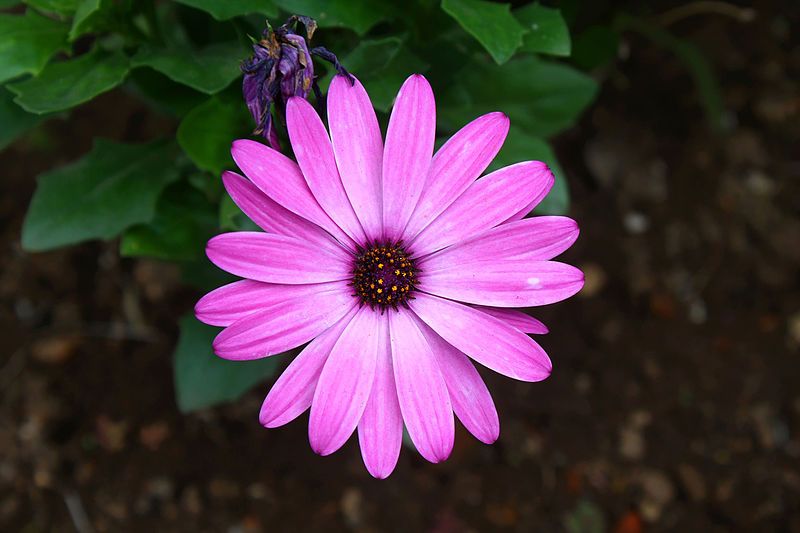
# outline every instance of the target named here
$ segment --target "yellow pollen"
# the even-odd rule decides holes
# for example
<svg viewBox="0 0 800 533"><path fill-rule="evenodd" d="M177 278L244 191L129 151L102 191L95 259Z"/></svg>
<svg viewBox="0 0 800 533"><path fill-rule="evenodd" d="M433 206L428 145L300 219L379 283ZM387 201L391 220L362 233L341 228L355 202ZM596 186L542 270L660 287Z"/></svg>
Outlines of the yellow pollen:
<svg viewBox="0 0 800 533"><path fill-rule="evenodd" d="M401 305L407 307L416 287L416 275L415 260L411 259L407 251L399 244L392 244L380 243L360 249L353 266L353 295L359 297L362 303L373 307L378 306L381 312L390 307L396 310Z"/></svg>

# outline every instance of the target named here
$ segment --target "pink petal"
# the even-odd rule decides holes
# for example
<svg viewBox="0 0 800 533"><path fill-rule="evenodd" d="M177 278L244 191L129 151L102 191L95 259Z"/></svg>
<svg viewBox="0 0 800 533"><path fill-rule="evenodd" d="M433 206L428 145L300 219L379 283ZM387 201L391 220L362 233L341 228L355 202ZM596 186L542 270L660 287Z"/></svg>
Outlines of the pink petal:
<svg viewBox="0 0 800 533"><path fill-rule="evenodd" d="M332 236L318 226L284 208L267 196L251 182L243 177L233 172L227 171L221 176L226 189L233 200L246 215L255 223L267 232L280 234L306 241L310 241L326 247L335 242Z"/></svg>
<svg viewBox="0 0 800 533"><path fill-rule="evenodd" d="M259 420L262 425L269 428L279 427L293 420L311 406L315 389L324 364L337 341L355 313L355 307L334 325L314 339L289 365L274 384L262 405L259 416Z"/></svg>
<svg viewBox="0 0 800 533"><path fill-rule="evenodd" d="M465 355L448 343L426 325L424 331L430 345L435 354L446 383L453 409L456 415L470 433L482 442L490 444L497 440L500 429L498 415L490 393L483 380L473 365Z"/></svg>
<svg viewBox="0 0 800 533"><path fill-rule="evenodd" d="M378 354L384 348L386 340L386 325L380 323L386 321L386 315L382 315L365 306L360 309L346 328L333 348L320 376L312 402L309 424L309 438L312 449L320 455L328 455L339 449L352 434L361 418L369 399L374 380Z"/></svg>
<svg viewBox="0 0 800 533"><path fill-rule="evenodd" d="M404 233L406 239L413 238L466 190L482 173L498 153L505 139L509 129L509 118L502 113L494 112L477 118L458 131L437 151L432 160L428 178L413 214Z"/></svg>
<svg viewBox="0 0 800 533"><path fill-rule="evenodd" d="M305 299L319 295L323 297L332 290L336 291L340 290L342 282L337 282L314 284L292 285L266 283L250 280L241 280L218 288L203 296L195 306L195 314L200 321L215 326L228 326L245 317L268 308L277 308L294 300Z"/></svg>
<svg viewBox="0 0 800 533"><path fill-rule="evenodd" d="M539 345L525 334L500 320L468 306L422 293L417 293L417 298L411 301L410 306L416 314L447 342L477 362L497 372L512 378L524 381L540 381L547 378L551 374L552 366L549 358Z"/></svg>
<svg viewBox="0 0 800 533"><path fill-rule="evenodd" d="M521 209L516 213L509 217L504 223L508 223L521 220L525 218L529 214L533 211L536 206L540 203L542 199L537 198Z"/></svg>
<svg viewBox="0 0 800 533"><path fill-rule="evenodd" d="M584 277L580 270L570 265L553 261L506 260L495 263L489 262L478 262L454 265L449 268L431 272L426 272L420 276L420 290L446 298L475 304L499 307L524 307L546 305L563 300L575 294L583 287Z"/></svg>
<svg viewBox="0 0 800 533"><path fill-rule="evenodd" d="M358 426L359 443L365 466L372 476L381 479L388 477L394 469L399 457L402 440L403 421L398 400L393 370L387 319L380 322L381 330L379 334L383 339L379 347L373 385L369 400Z"/></svg>
<svg viewBox="0 0 800 533"><path fill-rule="evenodd" d="M357 301L352 296L352 288L345 282L327 284L329 290L305 297L293 298L280 304L249 315L235 322L220 333L213 342L214 351L220 357L233 360L248 360L266 357L283 352L309 341L334 324L356 305Z"/></svg>
<svg viewBox="0 0 800 533"><path fill-rule="evenodd" d="M498 308L482 306L474 306L478 309L502 321L524 333L531 334L547 334L549 331L545 324L540 321L521 311L510 309Z"/></svg>
<svg viewBox="0 0 800 533"><path fill-rule="evenodd" d="M287 128L295 156L310 189L320 205L337 225L359 244L366 243L366 236L345 192L337 167L332 145L324 125L313 107L305 99L294 97L289 99L286 111Z"/></svg>
<svg viewBox="0 0 800 533"><path fill-rule="evenodd" d="M390 117L383 156L383 217L384 237L393 241L399 239L416 205L425 184L431 162L435 138L436 114L434 95L428 82L422 75L414 74L405 81L398 94Z"/></svg>
<svg viewBox="0 0 800 533"><path fill-rule="evenodd" d="M329 232L341 242L353 248L353 242L336 224L321 207L310 190L297 164L279 152L256 141L241 139L233 142L231 153L235 162L248 178L270 198L290 211L314 223Z"/></svg>
<svg viewBox="0 0 800 533"><path fill-rule="evenodd" d="M315 244L280 235L256 232L233 232L217 235L208 241L206 251L208 257L216 265L226 271L239 276L263 282L293 284L304 284L349 279L353 261L348 254L337 245L324 248Z"/></svg>
<svg viewBox="0 0 800 533"><path fill-rule="evenodd" d="M435 355L421 331L416 319L413 315L404 309L389 313L389 322L393 365L398 397L403 417L410 436L416 448L425 459L434 463L442 462L450 455L454 441L454 423L451 404L446 385Z"/></svg>
<svg viewBox="0 0 800 533"><path fill-rule="evenodd" d="M500 169L475 182L416 237L412 244L415 255L422 256L471 237L500 224L512 214L536 198L543 198L552 186L554 178L547 166L539 162L524 162Z"/></svg>
<svg viewBox="0 0 800 533"><path fill-rule="evenodd" d="M486 261L496 263L509 260L530 261L542 261L549 260L565 251L575 242L579 233L578 225L570 218L558 216L542 216L500 225L466 241L458 243L446 249L435 253L423 259L419 265L426 273L449 268L453 265Z"/></svg>
<svg viewBox="0 0 800 533"><path fill-rule="evenodd" d="M352 87L348 78L337 74L332 81L328 92L327 101L330 132L337 164L344 188L368 238L372 240L380 238L382 233L382 212L381 173L383 153L383 146L380 130L372 104L363 86L357 79Z"/></svg>
<svg viewBox="0 0 800 533"><path fill-rule="evenodd" d="M508 218L504 223L508 223L524 219L527 215L531 213L536 207L544 198L544 197L534 199L534 200Z"/></svg>

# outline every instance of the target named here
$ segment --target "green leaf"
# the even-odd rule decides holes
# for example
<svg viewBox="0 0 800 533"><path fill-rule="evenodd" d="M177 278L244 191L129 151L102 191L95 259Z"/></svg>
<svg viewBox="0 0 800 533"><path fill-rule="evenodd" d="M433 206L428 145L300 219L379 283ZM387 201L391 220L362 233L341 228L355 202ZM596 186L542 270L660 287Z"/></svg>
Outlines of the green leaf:
<svg viewBox="0 0 800 533"><path fill-rule="evenodd" d="M197 260L180 263L181 269L181 276L183 283L196 289L208 292L217 288L223 285L237 281L238 278L218 268L205 257L203 257Z"/></svg>
<svg viewBox="0 0 800 533"><path fill-rule="evenodd" d="M368 92L375 108L384 112L388 112L397 93L404 80L412 73L419 73L427 71L429 66L405 47L403 38L393 36L381 39L361 41L356 48L343 59L342 63L349 71L356 73ZM321 85L326 88L333 73L330 73Z"/></svg>
<svg viewBox="0 0 800 533"><path fill-rule="evenodd" d="M69 33L69 40L73 41L82 35L91 31L98 18L102 16L101 10L109 9L110 3L106 0L80 0L74 16L72 26Z"/></svg>
<svg viewBox="0 0 800 533"><path fill-rule="evenodd" d="M168 187L158 202L154 219L149 223L131 227L124 233L120 243L120 255L125 256L144 256L173 261L187 261L199 259L203 254L205 243L216 232L217 224L216 208L198 191L184 182Z"/></svg>
<svg viewBox="0 0 800 533"><path fill-rule="evenodd" d="M135 69L130 74L126 82L126 88L135 94L162 113L178 117L182 117L198 105L208 99L206 95L170 79L164 75L151 69Z"/></svg>
<svg viewBox="0 0 800 533"><path fill-rule="evenodd" d="M346 68L358 73L359 78L367 76L377 77L378 73L394 60L401 48L404 40L398 37L393 36L387 38L372 40L362 40L342 61Z"/></svg>
<svg viewBox="0 0 800 533"><path fill-rule="evenodd" d="M379 110L385 112L389 111L402 84L408 76L414 73L425 73L430 66L406 48L407 47L402 46L393 60L382 69L372 74L366 76L361 80L370 95L373 105Z"/></svg>
<svg viewBox="0 0 800 533"><path fill-rule="evenodd" d="M174 353L174 382L178 407L183 412L190 412L237 399L254 386L275 374L281 356L274 356L252 361L232 361L221 359L213 353L212 342L219 329L201 323L194 316L188 315L180 320L180 337Z"/></svg>
<svg viewBox="0 0 800 533"><path fill-rule="evenodd" d="M569 30L560 10L542 6L538 3L533 3L514 11L515 17L528 31L523 40L522 50L530 52L562 56L569 56L571 51L571 43Z"/></svg>
<svg viewBox="0 0 800 533"><path fill-rule="evenodd" d="M21 3L21 0L0 0L0 9L5 9L16 6L17 5Z"/></svg>
<svg viewBox="0 0 800 533"><path fill-rule="evenodd" d="M235 139L247 135L249 127L249 115L245 106L240 100L229 101L214 95L188 113L181 122L177 131L177 141L188 156L200 169L209 171L218 176L225 168L233 168L233 161L230 154L231 142Z"/></svg>
<svg viewBox="0 0 800 533"><path fill-rule="evenodd" d="M92 239L111 239L130 226L151 221L154 217L157 199L165 186L178 177L174 165L175 145L161 141L140 145L120 144L98 138L93 148L83 159L39 176L36 190L22 227L22 246L29 251L43 251Z"/></svg>
<svg viewBox="0 0 800 533"><path fill-rule="evenodd" d="M109 53L97 49L76 59L50 64L35 78L9 85L8 88L18 96L14 101L29 112L41 114L67 109L91 100L98 95L108 91L122 83L128 72L129 67L127 58L120 52Z"/></svg>
<svg viewBox="0 0 800 533"><path fill-rule="evenodd" d="M501 66L486 63L466 66L455 78L459 80L444 97L439 114L445 124L454 129L481 114L493 111L502 111L508 114L512 123L532 135L544 137L553 135L572 125L583 111L593 100L597 90L597 84L593 79L567 65L544 61L532 56L518 58Z"/></svg>
<svg viewBox="0 0 800 533"><path fill-rule="evenodd" d="M72 15L76 10L79 0L24 0L25 4L39 11L47 13L53 13L63 17ZM19 3L17 0L12 3Z"/></svg>
<svg viewBox="0 0 800 533"><path fill-rule="evenodd" d="M511 14L509 4L501 4L484 0L442 0L442 9L451 16L470 34L478 40L491 55L497 64L502 64L510 59L523 42L521 37L525 34L525 30Z"/></svg>
<svg viewBox="0 0 800 533"><path fill-rule="evenodd" d="M330 27L342 27L354 30L357 34L362 35L379 22L392 18L395 9L391 2L380 0L276 0L277 5L288 13L308 16L316 20L319 26L323 28Z"/></svg>
<svg viewBox="0 0 800 533"><path fill-rule="evenodd" d="M277 9L272 0L176 0L180 3L205 11L213 16L217 20L226 20L243 15L258 14L273 17L277 16Z"/></svg>
<svg viewBox="0 0 800 533"><path fill-rule="evenodd" d="M0 150L3 149L23 134L35 126L45 118L41 116L32 114L26 112L13 102L13 95L4 88L0 88L0 124L2 124L2 128L0 128Z"/></svg>
<svg viewBox="0 0 800 533"><path fill-rule="evenodd" d="M493 161L488 170L491 171L523 161L541 161L547 164L553 172L555 177L554 185L547 197L538 205L534 212L541 215L562 215L568 213L569 203L569 192L566 177L551 147L545 140L528 134L512 126L500 152Z"/></svg>
<svg viewBox="0 0 800 533"><path fill-rule="evenodd" d="M206 94L214 94L225 88L241 75L240 62L246 55L245 49L237 42L225 42L211 45L201 49L193 49L185 46L160 48L144 47L133 57L132 62L135 67L146 66L154 69L174 80Z"/></svg>
<svg viewBox="0 0 800 533"><path fill-rule="evenodd" d="M44 17L33 11L29 11L24 15L0 14L0 75L0 84L24 74L38 74L44 68L48 61L56 52L65 49L66 44L67 26L57 21Z"/></svg>
<svg viewBox="0 0 800 533"><path fill-rule="evenodd" d="M219 209L219 225L220 229L228 231L262 231L259 227L248 218L226 193L222 198Z"/></svg>

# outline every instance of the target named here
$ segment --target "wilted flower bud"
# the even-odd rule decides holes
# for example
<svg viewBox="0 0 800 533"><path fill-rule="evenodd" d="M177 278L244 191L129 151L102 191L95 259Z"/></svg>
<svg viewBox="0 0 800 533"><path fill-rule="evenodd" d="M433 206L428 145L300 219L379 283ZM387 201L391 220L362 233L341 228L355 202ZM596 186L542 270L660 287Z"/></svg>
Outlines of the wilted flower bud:
<svg viewBox="0 0 800 533"><path fill-rule="evenodd" d="M253 44L254 55L243 63L241 68L244 74L243 85L243 95L247 105L256 123L255 134L262 135L273 148L280 149L271 111L273 103L282 110L290 97L295 96L307 98L312 89L320 100L319 90L315 81L312 54L332 62L339 73L350 76L339 63L335 55L322 47L309 49L305 38L297 33L294 29L299 22L305 26L307 38L311 39L317 26L315 21L308 17L294 15L285 23L274 31L268 22L261 39Z"/></svg>

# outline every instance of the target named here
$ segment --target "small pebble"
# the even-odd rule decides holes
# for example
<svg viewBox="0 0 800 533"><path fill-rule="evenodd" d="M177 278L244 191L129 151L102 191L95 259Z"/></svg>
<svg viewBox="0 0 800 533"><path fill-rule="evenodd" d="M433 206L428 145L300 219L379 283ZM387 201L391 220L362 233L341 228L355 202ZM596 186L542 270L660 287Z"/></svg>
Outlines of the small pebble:
<svg viewBox="0 0 800 533"><path fill-rule="evenodd" d="M61 336L55 337L39 339L34 342L31 347L31 355L38 361L49 364L56 364L65 362L69 359L76 353L80 343L79 337L73 336Z"/></svg>
<svg viewBox="0 0 800 533"><path fill-rule="evenodd" d="M631 211L626 214L623 221L625 229L631 234L636 235L644 234L649 229L650 223L649 218L641 212Z"/></svg>
<svg viewBox="0 0 800 533"><path fill-rule="evenodd" d="M643 471L640 475L640 483L644 492L644 496L641 505L642 516L649 522L655 522L661 517L664 507L674 499L674 487L668 476L662 472L657 470L649 469Z"/></svg>
<svg viewBox="0 0 800 533"><path fill-rule="evenodd" d="M580 297L587 298L594 296L600 292L605 287L607 280L607 276L604 270L597 263L588 263L579 266L584 274L584 286L578 294Z"/></svg>
<svg viewBox="0 0 800 533"><path fill-rule="evenodd" d="M678 472L682 485L692 501L696 502L705 500L707 494L705 481L701 474L692 466L686 463L679 465Z"/></svg>
<svg viewBox="0 0 800 533"><path fill-rule="evenodd" d="M342 514L347 524L352 528L359 528L363 522L363 498L360 490L354 487L350 487L344 491L340 503Z"/></svg>

